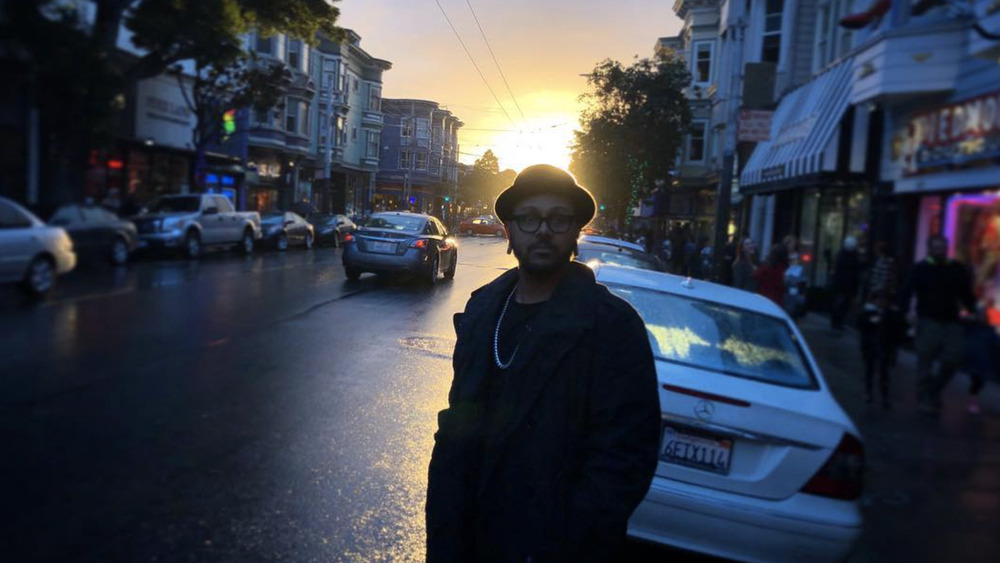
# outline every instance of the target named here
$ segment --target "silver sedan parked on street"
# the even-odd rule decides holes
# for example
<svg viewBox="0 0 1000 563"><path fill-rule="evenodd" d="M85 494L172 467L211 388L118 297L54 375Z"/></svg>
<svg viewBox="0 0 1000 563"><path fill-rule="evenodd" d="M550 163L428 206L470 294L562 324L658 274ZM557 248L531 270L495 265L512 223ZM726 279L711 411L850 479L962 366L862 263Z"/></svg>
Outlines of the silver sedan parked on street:
<svg viewBox="0 0 1000 563"><path fill-rule="evenodd" d="M60 227L48 226L30 212L9 199L0 197L0 283L20 283L22 288L30 297L43 298L54 287L56 276L69 272L75 267L77 259L72 242L66 231Z"/></svg>
<svg viewBox="0 0 1000 563"><path fill-rule="evenodd" d="M387 212L373 215L355 233L344 238L345 246L343 256L343 262L348 279L357 280L364 271L379 274L413 274L432 286L443 272L446 279L454 278L458 257L457 244L440 221L432 216L405 212Z"/></svg>

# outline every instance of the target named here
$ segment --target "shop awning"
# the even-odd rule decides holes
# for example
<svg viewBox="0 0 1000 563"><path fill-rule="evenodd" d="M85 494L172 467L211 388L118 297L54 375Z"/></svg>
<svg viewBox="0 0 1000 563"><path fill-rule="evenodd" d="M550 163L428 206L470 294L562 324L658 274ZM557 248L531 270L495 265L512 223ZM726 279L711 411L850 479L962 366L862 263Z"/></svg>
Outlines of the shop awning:
<svg viewBox="0 0 1000 563"><path fill-rule="evenodd" d="M851 87L851 60L846 58L782 98L774 114L771 129L771 140L759 143L755 148L740 177L740 190L743 194L773 191L802 184L796 180L836 171L839 125L849 102Z"/></svg>

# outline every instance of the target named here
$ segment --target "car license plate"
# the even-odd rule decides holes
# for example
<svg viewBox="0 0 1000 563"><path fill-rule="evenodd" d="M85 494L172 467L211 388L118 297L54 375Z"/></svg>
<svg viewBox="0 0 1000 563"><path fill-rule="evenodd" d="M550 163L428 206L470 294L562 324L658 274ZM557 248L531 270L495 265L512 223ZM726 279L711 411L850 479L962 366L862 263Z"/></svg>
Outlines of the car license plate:
<svg viewBox="0 0 1000 563"><path fill-rule="evenodd" d="M666 462L725 475L729 474L733 442L729 439L708 434L694 433L687 430L681 432L669 426L664 426L661 444L660 458Z"/></svg>
<svg viewBox="0 0 1000 563"><path fill-rule="evenodd" d="M395 243L376 241L370 241L368 244L369 248L372 252L385 253L395 253L397 245Z"/></svg>

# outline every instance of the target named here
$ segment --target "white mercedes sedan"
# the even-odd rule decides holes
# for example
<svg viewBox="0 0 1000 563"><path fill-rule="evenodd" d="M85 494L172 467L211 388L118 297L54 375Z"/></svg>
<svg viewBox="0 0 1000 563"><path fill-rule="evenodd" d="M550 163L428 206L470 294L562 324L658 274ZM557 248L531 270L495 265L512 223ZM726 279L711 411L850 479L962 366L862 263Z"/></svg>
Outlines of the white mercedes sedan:
<svg viewBox="0 0 1000 563"><path fill-rule="evenodd" d="M833 562L847 559L861 532L862 518L859 504L865 451L858 431L832 395L804 339L783 310L764 297L726 287L645 270L608 266L595 266L598 281L632 304L644 320L656 360L663 424L658 468L649 492L630 520L629 533L632 537L733 560L753 562Z"/></svg>

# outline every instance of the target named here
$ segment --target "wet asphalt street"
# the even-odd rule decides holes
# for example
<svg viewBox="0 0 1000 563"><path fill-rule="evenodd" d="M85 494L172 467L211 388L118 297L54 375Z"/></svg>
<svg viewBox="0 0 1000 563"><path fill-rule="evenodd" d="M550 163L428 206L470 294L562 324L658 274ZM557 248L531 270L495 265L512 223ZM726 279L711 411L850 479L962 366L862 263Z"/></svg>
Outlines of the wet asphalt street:
<svg viewBox="0 0 1000 563"><path fill-rule="evenodd" d="M62 280L49 303L30 308L11 290L0 293L0 422L4 446L4 551L18 560L131 561L405 561L423 558L423 504L436 412L444 407L451 376L452 314L462 308L471 291L513 264L496 238L465 239L456 280L429 288L414 282L365 276L358 282L345 281L338 250L260 252L249 258L219 253L195 263L171 258L143 259L121 270L86 265Z"/></svg>
<svg viewBox="0 0 1000 563"><path fill-rule="evenodd" d="M0 289L0 438L3 444L0 555L5 561L141 562L148 561L252 562L257 561L422 561L426 475L438 410L444 407L451 378L452 315L463 308L470 292L514 264L501 239L461 238L458 276L431 288L409 280L389 280L365 275L358 283L345 280L338 250L260 252L249 258L218 252L195 262L165 257L141 259L120 270L88 263L62 279L49 302L30 306L11 288ZM942 420L920 418L912 401L913 357L904 352L892 387L897 407L888 412L862 403L855 336L830 334L822 319L811 315L802 328L835 394L861 428L868 448L868 484L862 501L867 524L852 563L888 561L997 561L1000 501L1000 390L989 386L985 414L975 418L964 412L964 379L958 378L949 388ZM669 550L632 544L626 561L707 561Z"/></svg>
<svg viewBox="0 0 1000 563"><path fill-rule="evenodd" d="M439 409L444 408L451 377L452 315L463 308L470 292L515 264L501 240L491 237L462 238L457 277L431 288L406 279L388 280L366 275L358 283L345 280L338 251L328 248L257 253L249 258L218 252L195 262L166 257L143 258L121 269L85 264L59 282L49 302L29 305L11 288L0 290L0 433L5 453L0 475L5 486L1 546L7 561L421 561L424 556L424 506L427 468ZM630 559L660 558L661 550L632 545Z"/></svg>

